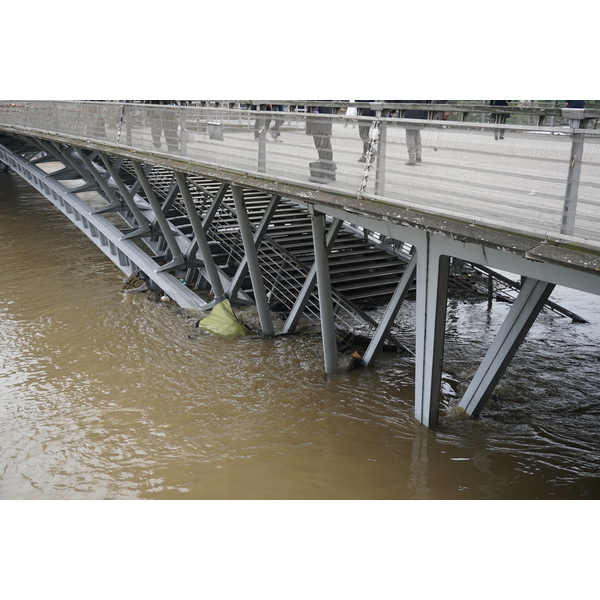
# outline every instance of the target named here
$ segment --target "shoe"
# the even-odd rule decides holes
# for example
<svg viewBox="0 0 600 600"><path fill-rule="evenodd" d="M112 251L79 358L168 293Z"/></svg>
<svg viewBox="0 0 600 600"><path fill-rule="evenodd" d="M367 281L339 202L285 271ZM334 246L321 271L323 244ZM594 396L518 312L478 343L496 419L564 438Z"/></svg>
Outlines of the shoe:
<svg viewBox="0 0 600 600"><path fill-rule="evenodd" d="M416 157L416 162L420 163L421 161L422 163L422 156L421 154L417 154Z"/></svg>
<svg viewBox="0 0 600 600"><path fill-rule="evenodd" d="M366 155L364 154L359 158L358 162L361 163L366 163Z"/></svg>
<svg viewBox="0 0 600 600"><path fill-rule="evenodd" d="M412 159L410 159L404 164L411 166L416 166L417 164L416 160Z"/></svg>
<svg viewBox="0 0 600 600"><path fill-rule="evenodd" d="M277 136L273 138L273 141L276 142L282 142L282 140L280 136Z"/></svg>

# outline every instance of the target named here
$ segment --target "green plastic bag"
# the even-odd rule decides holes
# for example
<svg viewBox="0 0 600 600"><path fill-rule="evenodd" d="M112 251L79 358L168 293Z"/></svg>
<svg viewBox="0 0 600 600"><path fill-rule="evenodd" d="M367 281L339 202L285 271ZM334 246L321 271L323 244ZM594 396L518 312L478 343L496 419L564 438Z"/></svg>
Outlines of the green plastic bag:
<svg viewBox="0 0 600 600"><path fill-rule="evenodd" d="M209 316L199 321L197 326L201 329L211 332L211 333L226 336L240 336L252 334L252 332L243 326L237 319L230 304L229 300L226 299L213 307Z"/></svg>

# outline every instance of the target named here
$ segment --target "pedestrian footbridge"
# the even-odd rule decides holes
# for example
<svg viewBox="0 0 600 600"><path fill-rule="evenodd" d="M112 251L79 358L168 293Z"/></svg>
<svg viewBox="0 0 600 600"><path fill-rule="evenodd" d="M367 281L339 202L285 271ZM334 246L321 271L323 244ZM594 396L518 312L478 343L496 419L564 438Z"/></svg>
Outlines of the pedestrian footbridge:
<svg viewBox="0 0 600 600"><path fill-rule="evenodd" d="M264 336L294 333L304 319L321 325L325 372L337 372L339 330L360 334L370 340L361 360L364 367L373 365L386 342L415 356L415 417L431 428L437 425L441 394L447 291L450 278L465 262L486 273L503 271L519 275L510 312L459 404L466 414L477 417L556 284L600 295L600 130L595 129L600 111L510 106L506 109L475 104L354 103L372 116L346 116L347 102L285 102L286 112L264 110L280 102L239 102L203 102L180 105L98 102L0 102L0 162L27 180L84 232L128 276L136 276L154 290L160 290L183 307L207 310L227 298L233 305L255 304ZM403 340L395 322L405 297L416 289L416 340ZM423 162L407 165L406 128L420 130ZM273 310L286 316L281 332L274 327ZM427 110L427 119L407 119L413 109ZM511 113L511 121L503 125L502 111ZM375 319L371 306L384 304ZM448 120L435 118L441 112L451 115Z"/></svg>

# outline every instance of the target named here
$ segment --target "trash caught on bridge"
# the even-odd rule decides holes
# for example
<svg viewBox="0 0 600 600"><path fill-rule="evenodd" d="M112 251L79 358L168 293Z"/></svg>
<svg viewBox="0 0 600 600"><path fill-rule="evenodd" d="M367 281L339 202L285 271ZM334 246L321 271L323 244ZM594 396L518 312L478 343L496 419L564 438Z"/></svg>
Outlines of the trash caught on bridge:
<svg viewBox="0 0 600 600"><path fill-rule="evenodd" d="M196 327L215 334L227 336L237 336L250 335L253 333L241 324L236 317L229 301L226 299L213 307L209 316L199 321Z"/></svg>
<svg viewBox="0 0 600 600"><path fill-rule="evenodd" d="M145 280L137 275L132 275L125 280L121 289L122 293L143 292L148 291L148 286Z"/></svg>

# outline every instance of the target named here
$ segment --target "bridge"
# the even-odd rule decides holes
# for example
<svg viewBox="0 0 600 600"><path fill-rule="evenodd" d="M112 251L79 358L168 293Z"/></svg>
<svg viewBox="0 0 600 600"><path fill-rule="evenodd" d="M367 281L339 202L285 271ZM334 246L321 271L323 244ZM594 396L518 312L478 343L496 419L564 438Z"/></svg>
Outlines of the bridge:
<svg viewBox="0 0 600 600"><path fill-rule="evenodd" d="M108 102L0 102L0 163L15 171L56 206L128 276L167 295L182 307L209 310L226 299L233 305L255 304L264 336L295 333L303 319L320 324L325 371L331 375L339 369L338 345L341 330L362 335L370 341L360 358L362 366L371 367L386 344L412 354L394 323L408 293L416 288L415 418L434 429L439 419L447 295L450 277L465 262L490 275L502 270L519 275L512 307L459 404L462 411L477 418L536 318L556 284L600 295L600 130L595 130L600 110L523 106L493 107L472 103L434 105L380 102L351 104L371 116L346 116L347 103L294 101L286 112L264 110L282 102L248 101L219 101L172 105ZM422 140L421 161L408 160L406 131L418 130ZM273 310L286 315L280 332L274 329ZM375 319L369 305L384 302L385 310ZM426 111L420 119L410 118L412 109Z"/></svg>

